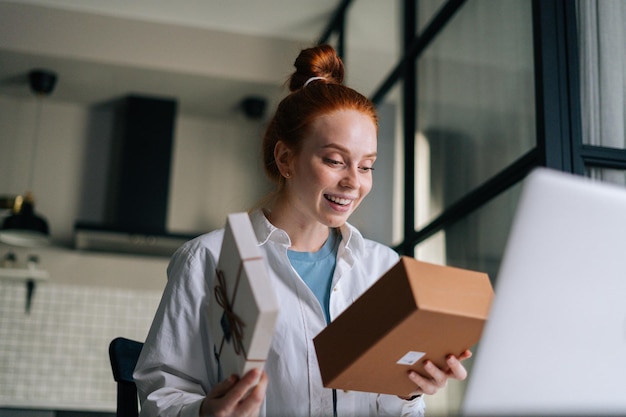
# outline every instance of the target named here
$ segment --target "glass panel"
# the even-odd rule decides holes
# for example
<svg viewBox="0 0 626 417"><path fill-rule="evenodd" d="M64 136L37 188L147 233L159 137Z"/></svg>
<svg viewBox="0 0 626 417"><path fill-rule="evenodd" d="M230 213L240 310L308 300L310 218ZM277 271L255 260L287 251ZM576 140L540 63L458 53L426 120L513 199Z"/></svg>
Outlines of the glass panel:
<svg viewBox="0 0 626 417"><path fill-rule="evenodd" d="M583 142L587 144L622 149L626 146L626 89L623 88L626 83L626 30L623 25L626 18L626 1L577 1L579 35L582 127L583 133Z"/></svg>
<svg viewBox="0 0 626 417"><path fill-rule="evenodd" d="M338 52L339 54L339 39L340 41L339 33L336 31L332 31L326 43L334 47Z"/></svg>
<svg viewBox="0 0 626 417"><path fill-rule="evenodd" d="M531 1L523 0L507 1L493 0L467 1L418 61L417 152L416 204L427 212L418 213L420 227L467 193L506 167L535 146L535 109L532 37Z"/></svg>
<svg viewBox="0 0 626 417"><path fill-rule="evenodd" d="M404 182L402 128L402 103L400 97L400 84L396 84L386 95L384 99L377 107L379 119L378 142L378 154L373 175L374 184L371 191L348 221L355 226L367 237L392 246L399 244L403 237L403 186Z"/></svg>
<svg viewBox="0 0 626 417"><path fill-rule="evenodd" d="M477 210L416 246L414 256L418 259L429 262L484 272L489 275L493 284L495 282L521 190L520 182Z"/></svg>
<svg viewBox="0 0 626 417"><path fill-rule="evenodd" d="M623 186L626 186L626 171L617 169L591 168L588 167L586 170L586 175L591 178Z"/></svg>
<svg viewBox="0 0 626 417"><path fill-rule="evenodd" d="M414 256L423 261L488 273L493 286L495 285L500 265L521 191L520 182L467 217L434 235L416 246ZM439 404L429 404L430 410L435 405L446 411L445 415L458 415L465 387L465 381L451 381L444 391L437 394ZM472 360L464 363L471 373ZM478 350L478 345L472 351Z"/></svg>
<svg viewBox="0 0 626 417"><path fill-rule="evenodd" d="M400 0L381 1L377 0L354 0L348 11L346 22L345 54L346 74L346 84L367 96L371 95L387 77L400 59L400 52L402 45L401 33L402 27L400 18L401 4ZM376 16L376 20L371 22L371 16Z"/></svg>
<svg viewBox="0 0 626 417"><path fill-rule="evenodd" d="M417 5L418 10L417 11L418 31L421 33L444 4L445 4L447 0L418 0Z"/></svg>

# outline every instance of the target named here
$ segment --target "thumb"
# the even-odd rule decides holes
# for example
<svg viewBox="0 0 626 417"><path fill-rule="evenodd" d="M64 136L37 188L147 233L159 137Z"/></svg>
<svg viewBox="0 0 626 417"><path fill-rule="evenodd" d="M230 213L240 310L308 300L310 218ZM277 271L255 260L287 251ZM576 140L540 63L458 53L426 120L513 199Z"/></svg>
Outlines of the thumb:
<svg viewBox="0 0 626 417"><path fill-rule="evenodd" d="M238 379L236 375L233 374L228 378L222 381L213 387L209 393L207 397L214 398L221 398L234 386Z"/></svg>

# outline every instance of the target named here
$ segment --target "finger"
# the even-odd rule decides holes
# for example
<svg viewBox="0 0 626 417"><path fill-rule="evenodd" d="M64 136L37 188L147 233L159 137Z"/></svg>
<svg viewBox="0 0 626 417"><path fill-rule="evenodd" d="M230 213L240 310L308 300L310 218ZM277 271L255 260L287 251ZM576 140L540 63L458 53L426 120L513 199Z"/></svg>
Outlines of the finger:
<svg viewBox="0 0 626 417"><path fill-rule="evenodd" d="M236 375L231 375L230 377L222 381L214 386L209 393L207 397L214 398L220 398L224 396L234 385L238 379Z"/></svg>
<svg viewBox="0 0 626 417"><path fill-rule="evenodd" d="M260 408L265 397L268 380L267 375L263 371L258 379L258 383L251 389L246 397L236 406L236 416L258 416Z"/></svg>
<svg viewBox="0 0 626 417"><path fill-rule="evenodd" d="M470 350L465 350L459 357L458 355L458 359L461 361L471 358L473 354L472 353Z"/></svg>
<svg viewBox="0 0 626 417"><path fill-rule="evenodd" d="M452 377L459 380L464 380L467 376L467 371L461 363L459 359L452 355L449 355L446 360L447 365L448 364Z"/></svg>
<svg viewBox="0 0 626 417"><path fill-rule="evenodd" d="M262 402L265 397L265 395L268 383L268 378L266 373L262 372L257 384L250 392L248 397L245 401L258 402Z"/></svg>
<svg viewBox="0 0 626 417"><path fill-rule="evenodd" d="M257 368L253 368L245 374L241 381L246 384L251 388L256 385L259 381L264 372L262 369Z"/></svg>
<svg viewBox="0 0 626 417"><path fill-rule="evenodd" d="M431 361L427 360L424 364L424 369L430 374L432 378L430 381L432 383L438 388L442 388L446 386L448 377L447 373L443 370L439 368Z"/></svg>
<svg viewBox="0 0 626 417"><path fill-rule="evenodd" d="M424 377L418 373L414 371L409 371L408 375L411 381L416 385L418 389L412 392L412 395L415 395L423 393L426 394L431 395L435 394L438 390L438 388L431 380Z"/></svg>
<svg viewBox="0 0 626 417"><path fill-rule="evenodd" d="M229 401L238 402L242 400L248 393L258 382L262 372L261 369L253 368L240 379L239 380L224 397Z"/></svg>

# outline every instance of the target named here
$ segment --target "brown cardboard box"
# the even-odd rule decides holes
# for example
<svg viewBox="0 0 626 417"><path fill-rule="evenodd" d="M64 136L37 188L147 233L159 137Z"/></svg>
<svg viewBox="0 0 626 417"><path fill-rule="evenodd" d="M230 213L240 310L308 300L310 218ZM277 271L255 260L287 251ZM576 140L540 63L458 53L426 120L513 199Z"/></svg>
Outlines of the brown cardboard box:
<svg viewBox="0 0 626 417"><path fill-rule="evenodd" d="M446 368L445 357L449 354L458 355L478 342L489 312L493 291L487 274L422 262L403 256L399 262L386 273L370 288L321 332L314 339L322 379L325 387L350 390L409 396L416 386L408 379L407 372L412 369L426 375L422 365L425 360L429 359L442 368Z"/></svg>

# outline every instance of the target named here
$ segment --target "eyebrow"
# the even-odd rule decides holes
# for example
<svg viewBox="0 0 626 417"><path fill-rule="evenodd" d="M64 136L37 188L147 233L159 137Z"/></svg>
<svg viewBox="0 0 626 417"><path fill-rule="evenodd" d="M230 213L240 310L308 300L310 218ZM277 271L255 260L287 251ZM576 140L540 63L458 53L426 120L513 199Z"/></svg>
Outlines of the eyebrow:
<svg viewBox="0 0 626 417"><path fill-rule="evenodd" d="M349 153L348 149L342 146L337 144L332 143L322 146L322 149L336 149L340 151L345 153ZM377 157L377 152L374 152L363 156L365 157L363 158L372 158Z"/></svg>

